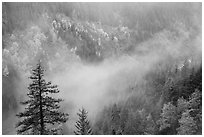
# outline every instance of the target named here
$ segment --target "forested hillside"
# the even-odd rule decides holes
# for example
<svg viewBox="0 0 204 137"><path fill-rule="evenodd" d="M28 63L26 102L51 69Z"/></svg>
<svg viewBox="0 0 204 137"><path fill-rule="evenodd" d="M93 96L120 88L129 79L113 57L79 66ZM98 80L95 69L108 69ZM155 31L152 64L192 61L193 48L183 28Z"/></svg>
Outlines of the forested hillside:
<svg viewBox="0 0 204 137"><path fill-rule="evenodd" d="M58 85L60 92L55 96L63 99L60 110L69 114L68 121L62 125L62 129L61 134L73 134L76 129L74 126L78 118L77 113L80 108L85 108L88 113L89 127L90 134L119 134L138 135L163 134L167 135L172 134L194 134L202 134L202 23L202 3L2 3L2 118L2 128L3 134L17 134L16 124L19 119L15 116L25 108L19 103L27 98L28 86L31 81L28 77L32 74L32 69L36 68L36 64L40 61L45 70L44 75L45 79ZM82 109L86 116L85 109ZM78 131L78 133L86 133Z"/></svg>

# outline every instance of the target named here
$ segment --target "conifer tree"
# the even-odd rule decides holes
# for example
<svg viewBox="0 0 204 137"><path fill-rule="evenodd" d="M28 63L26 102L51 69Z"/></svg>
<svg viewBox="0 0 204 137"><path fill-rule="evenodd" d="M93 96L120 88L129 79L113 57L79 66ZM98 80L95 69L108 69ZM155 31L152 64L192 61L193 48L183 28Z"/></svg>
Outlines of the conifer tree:
<svg viewBox="0 0 204 137"><path fill-rule="evenodd" d="M145 132L146 135L154 135L156 132L156 124L153 119L151 114L149 114L146 118Z"/></svg>
<svg viewBox="0 0 204 137"><path fill-rule="evenodd" d="M168 133L171 134L176 134L176 124L178 119L176 108L170 101L169 103L165 104L164 105L162 109L161 117L158 121L158 123L160 126L160 131L165 130L169 129L167 130L169 130Z"/></svg>
<svg viewBox="0 0 204 137"><path fill-rule="evenodd" d="M21 102L22 105L26 105L24 112L21 112L16 115L19 118L23 118L22 120L17 123L16 127L21 128L17 130L18 135L19 134L42 134L40 135L49 134L57 134L60 130L60 128L50 128L56 126L56 124L58 125L64 123L68 120L68 114L60 112L59 109L60 108L59 103L63 100L61 99L56 99L51 96L51 94L58 93L59 93L59 91L57 87L57 85L51 85L51 82L46 82L44 78L43 79L44 74L44 70L40 62L37 64L37 68L36 68L32 70L32 74L29 78L33 81L32 82L28 87L29 91L27 95L29 99L23 102Z"/></svg>
<svg viewBox="0 0 204 137"><path fill-rule="evenodd" d="M184 111L180 120L179 118L179 122L180 126L177 130L179 135L192 135L196 134L197 128L196 121L194 121L193 117L191 117L189 112L191 111L187 110L185 112Z"/></svg>
<svg viewBox="0 0 204 137"><path fill-rule="evenodd" d="M128 119L129 114L129 110L125 107L121 110L120 115L120 120L121 130L124 131L125 126Z"/></svg>
<svg viewBox="0 0 204 137"><path fill-rule="evenodd" d="M81 112L76 114L79 116L79 120L77 121L75 126L77 129L77 130L73 132L77 135L90 135L94 134L92 132L92 130L90 126L89 120L87 120L87 116L88 112L83 108L79 110Z"/></svg>
<svg viewBox="0 0 204 137"><path fill-rule="evenodd" d="M197 127L197 132L195 133L200 134L202 134L202 94L197 88L193 94L192 92L192 96L191 94L189 102L190 108L190 112L189 112L191 117L193 117L196 123Z"/></svg>
<svg viewBox="0 0 204 137"><path fill-rule="evenodd" d="M120 113L120 111L116 104L114 104L112 109L111 122L112 133L111 134L113 135L118 134L122 134L120 122L121 122Z"/></svg>
<svg viewBox="0 0 204 137"><path fill-rule="evenodd" d="M144 131L145 133L145 128L142 117L141 116L139 110L135 111L135 112L133 111L129 112L128 120L127 120L124 130L124 134L131 135L141 135L145 134Z"/></svg>

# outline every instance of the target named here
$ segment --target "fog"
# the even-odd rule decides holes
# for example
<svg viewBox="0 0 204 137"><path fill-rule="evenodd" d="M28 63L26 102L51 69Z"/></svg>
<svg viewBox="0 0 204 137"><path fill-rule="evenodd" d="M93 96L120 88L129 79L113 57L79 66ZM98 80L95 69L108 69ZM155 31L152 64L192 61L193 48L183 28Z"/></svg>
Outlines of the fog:
<svg viewBox="0 0 204 137"><path fill-rule="evenodd" d="M59 86L60 93L56 96L64 100L61 104L61 109L65 112L69 113L69 119L63 130L65 134L73 134L74 124L76 122L78 109L82 107L86 108L88 112L88 117L93 125L97 115L104 107L120 101L125 100L130 96L134 95L142 97L143 88L139 85L146 80L143 78L150 72L156 69L160 64L164 65L161 67L180 65L186 60L192 60L195 66L201 62L202 51L201 30L201 3L171 4L169 3L147 3L123 4L119 3L115 4L111 3L93 3L89 4L85 3L68 3L64 4L58 3L55 4L51 3L34 4L29 7L19 3L11 3L2 8L6 13L6 20L10 23L3 24L3 61L3 65L7 66L7 71L3 68L3 72L9 72L8 76L3 76L3 89L2 93L3 97L3 134L16 134L15 124L17 121L15 114L24 108L18 103L26 99L27 86L31 81L27 78L30 74L30 68L35 68L35 65L39 59L43 60L43 66L46 68L45 79ZM48 12L51 18L58 13L63 13L67 16L71 16L74 21L74 16L78 15L80 20L92 22L96 21L100 21L105 25L113 27L120 25L119 20L122 20L122 25L126 26L133 31L144 30L152 35L142 36L143 38L136 40L136 43L129 42L133 49L123 54L105 57L97 62L84 61L79 55L74 54L69 51L71 42L66 45L66 39L61 38L57 39L56 33L52 34L50 28L51 24L47 24L42 18L38 18L41 12ZM36 50L37 54L31 58L32 49L26 49L23 45L28 39L23 40L20 35L27 36L32 39L28 33L31 26L39 26L39 33L45 35L45 38L41 36L40 44L36 42L49 55L45 58L41 53L41 49ZM29 18L29 13L22 15L23 10L18 7L35 12ZM19 40L12 40L12 33L19 36ZM19 45L11 54L14 41ZM15 55L20 60L16 63L13 57ZM80 13L73 15L74 9ZM132 90L136 85L140 86L136 89ZM150 13L155 11L155 17ZM12 101L4 100L4 98L13 100ZM41 6L43 10L38 12ZM59 57L55 57L58 51ZM50 47L45 45L56 45ZM21 16L21 21L17 18ZM65 50L61 48L69 47ZM23 60L24 56L29 56ZM24 24L28 27L23 28ZM132 19L134 16L137 20ZM161 11L165 13L157 13ZM114 15L114 19L110 18ZM72 42L77 45L77 42ZM10 52L7 55L6 51ZM160 23L158 26L156 23Z"/></svg>

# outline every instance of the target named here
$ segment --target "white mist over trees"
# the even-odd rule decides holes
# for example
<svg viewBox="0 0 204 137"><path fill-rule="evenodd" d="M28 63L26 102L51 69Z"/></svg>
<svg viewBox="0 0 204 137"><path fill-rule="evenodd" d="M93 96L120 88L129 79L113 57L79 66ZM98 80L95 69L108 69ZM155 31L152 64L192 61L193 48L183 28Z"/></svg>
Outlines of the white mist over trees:
<svg viewBox="0 0 204 137"><path fill-rule="evenodd" d="M31 73L31 68L35 67L40 58L45 69L45 79L49 80L58 85L60 91L56 97L64 99L60 107L62 112L69 113L69 121L61 127L63 134L72 134L75 129L74 125L78 118L76 114L82 105L88 112L93 134L113 134L113 129L116 134L201 134L202 124L202 116L201 109L203 104L199 102L202 91L202 48L201 15L202 3L2 3L2 27L3 32L2 41L2 67L3 77L2 82L3 134L16 134L15 124L18 120L15 116L16 113L23 112L23 109L19 102L26 99L27 87L31 81L27 78ZM115 124L112 114L117 107L117 121ZM176 114L175 120L171 118L171 114ZM185 121L190 118L191 123ZM189 132L184 131L187 127ZM192 123L193 127L188 125Z"/></svg>

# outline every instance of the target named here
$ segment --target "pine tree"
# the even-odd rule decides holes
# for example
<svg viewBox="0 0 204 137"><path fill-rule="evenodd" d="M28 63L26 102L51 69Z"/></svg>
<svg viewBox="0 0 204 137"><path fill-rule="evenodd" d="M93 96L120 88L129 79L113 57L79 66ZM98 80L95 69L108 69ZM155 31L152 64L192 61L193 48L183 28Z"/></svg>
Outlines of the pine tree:
<svg viewBox="0 0 204 137"><path fill-rule="evenodd" d="M73 132L77 135L90 135L94 134L92 132L92 130L90 126L89 120L87 120L87 116L88 112L83 108L80 110L79 111L81 112L76 114L79 116L79 120L77 121L75 126L77 129L78 130Z"/></svg>
<svg viewBox="0 0 204 137"><path fill-rule="evenodd" d="M163 134L176 134L176 126L178 118L177 117L177 111L175 106L170 102L166 104L165 103L162 110L161 117L158 121L158 123L160 126L160 131L163 132L167 132Z"/></svg>
<svg viewBox="0 0 204 137"><path fill-rule="evenodd" d="M194 117L191 117L189 112L191 111L189 110L185 110L187 111L183 112L181 119L179 119L179 122L180 126L177 130L179 135L191 135L196 134L197 128L196 123L193 118Z"/></svg>
<svg viewBox="0 0 204 137"><path fill-rule="evenodd" d="M180 118L183 112L187 110L188 108L189 110L190 104L189 106L190 103L186 100L182 98L184 97L180 98L177 100L177 113L179 117Z"/></svg>
<svg viewBox="0 0 204 137"><path fill-rule="evenodd" d="M131 135L142 135L146 133L144 133L145 129L143 121L144 123L144 121L141 116L141 112L140 114L139 110L135 111L137 112L130 111L132 112L129 112L128 120L127 120L124 130L124 134Z"/></svg>
<svg viewBox="0 0 204 137"><path fill-rule="evenodd" d="M68 119L68 114L59 112L59 107L60 109L59 103L63 100L61 99L56 99L51 96L51 94L55 93L59 93L59 90L57 89L57 85L51 85L51 82L46 82L44 78L43 79L44 74L44 70L40 62L37 64L37 68L33 69L32 71L32 75L29 77L32 81L32 83L28 86L29 92L27 95L29 99L27 101L21 102L22 105L26 105L25 111L20 113L16 115L18 118L24 118L23 120L18 122L16 126L21 128L16 132L19 134L42 134L40 135L47 134L57 134L61 129L59 128L51 128L51 126L54 127L57 125L55 124L60 124L65 123ZM50 128L47 127L49 126Z"/></svg>
<svg viewBox="0 0 204 137"><path fill-rule="evenodd" d="M194 93L192 93L192 96L191 94L189 102L190 106L190 112L189 112L191 116L192 117L193 117L196 122L197 128L197 132L195 133L200 134L202 134L202 93L198 90L196 89Z"/></svg>
<svg viewBox="0 0 204 137"><path fill-rule="evenodd" d="M146 135L154 135L156 132L156 124L153 119L151 114L149 114L146 118L145 132Z"/></svg>
<svg viewBox="0 0 204 137"><path fill-rule="evenodd" d="M120 111L116 104L114 104L112 109L111 122L112 133L111 134L113 135L118 134L122 134L120 123L121 119L120 118Z"/></svg>
<svg viewBox="0 0 204 137"><path fill-rule="evenodd" d="M128 119L129 114L129 110L125 107L124 106L120 113L120 122L122 133L124 130L125 126Z"/></svg>

